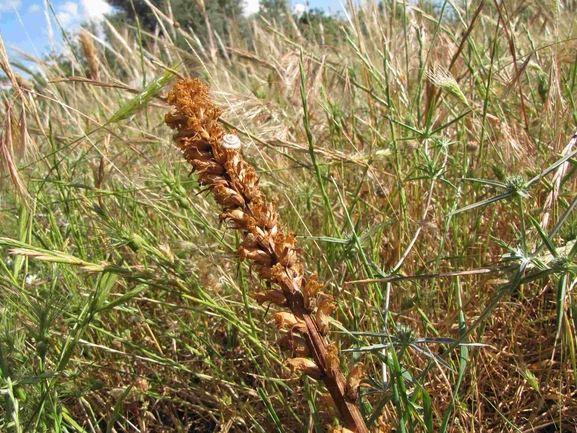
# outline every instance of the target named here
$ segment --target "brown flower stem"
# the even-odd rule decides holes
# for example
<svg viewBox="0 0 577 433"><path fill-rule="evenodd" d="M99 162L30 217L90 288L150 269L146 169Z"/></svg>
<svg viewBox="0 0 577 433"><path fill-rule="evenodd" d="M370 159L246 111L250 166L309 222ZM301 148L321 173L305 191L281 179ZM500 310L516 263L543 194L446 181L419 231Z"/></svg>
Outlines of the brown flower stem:
<svg viewBox="0 0 577 433"><path fill-rule="evenodd" d="M287 296L289 303L289 307L295 316L304 320L307 326L307 332L304 337L310 349L315 362L320 367L324 370L325 374L322 379L333 400L345 427L355 432L362 433L368 432L365 422L356 404L349 402L346 397L346 382L340 369L333 367L332 371L326 371L326 344L325 339L319 333L316 323L303 306L302 300L302 296L292 294Z"/></svg>
<svg viewBox="0 0 577 433"><path fill-rule="evenodd" d="M324 337L328 332L328 317L337 306L329 295L317 296L320 285L314 276L305 281L304 266L300 261L295 245L297 240L293 233L283 234L273 202L268 202L259 187L256 172L240 155L240 141L235 134L226 134L218 122L221 110L210 101L208 87L195 80L185 79L178 82L168 96L168 102L177 108L174 114L166 114L166 123L178 132L174 135L174 139L197 174L200 185L208 187L224 210L219 217L241 233L243 238L238 250L241 260L249 259L260 278L269 284L277 284L281 290L269 290L258 294L257 302L271 302L280 307L290 307L291 313L276 313L277 326L281 328L287 326L293 331L302 334L313 360L305 358L294 358L288 361L293 371L303 372L323 382L331 395L345 427L355 432L364 433L368 431L361 414L355 403L360 381L356 373L345 380L338 363L338 351L335 345L328 345ZM312 315L316 308L316 316Z"/></svg>

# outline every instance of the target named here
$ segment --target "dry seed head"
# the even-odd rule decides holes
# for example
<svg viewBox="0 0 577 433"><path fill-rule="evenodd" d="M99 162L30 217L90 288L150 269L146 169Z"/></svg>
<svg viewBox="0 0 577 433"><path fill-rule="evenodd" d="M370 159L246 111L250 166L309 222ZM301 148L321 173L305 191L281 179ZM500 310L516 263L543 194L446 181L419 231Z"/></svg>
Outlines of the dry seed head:
<svg viewBox="0 0 577 433"><path fill-rule="evenodd" d="M468 106L469 104L459 85L451 73L444 67L438 64L435 64L427 70L426 75L433 85L441 89L454 96L466 105Z"/></svg>
<svg viewBox="0 0 577 433"><path fill-rule="evenodd" d="M201 9L203 13L206 13L206 9L205 2L204 0L195 0L196 5Z"/></svg>
<svg viewBox="0 0 577 433"><path fill-rule="evenodd" d="M97 55L97 50L93 43L91 38L87 32L82 32L79 38L84 55L88 63L89 73L91 79L95 80L99 80L99 63Z"/></svg>
<svg viewBox="0 0 577 433"><path fill-rule="evenodd" d="M16 164L15 148L18 144L18 140L19 136L17 132L17 128L13 127L14 122L14 117L10 106L6 106L5 127L3 131L0 131L0 174L4 174L5 170L8 174L16 192L24 202L28 205L30 197L24 183L20 177L19 171Z"/></svg>
<svg viewBox="0 0 577 433"><path fill-rule="evenodd" d="M14 75L16 79L16 81L19 87L24 88L22 89L33 90L34 88L34 84L25 78L21 75L15 72L14 71Z"/></svg>

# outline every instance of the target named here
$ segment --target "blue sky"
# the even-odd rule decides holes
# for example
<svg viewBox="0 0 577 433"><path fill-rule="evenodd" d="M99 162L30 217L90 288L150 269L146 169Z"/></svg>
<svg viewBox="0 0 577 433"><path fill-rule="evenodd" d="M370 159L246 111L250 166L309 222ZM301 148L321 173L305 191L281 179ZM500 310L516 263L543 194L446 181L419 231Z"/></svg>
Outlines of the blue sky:
<svg viewBox="0 0 577 433"><path fill-rule="evenodd" d="M105 0L53 0L49 3L45 0L0 0L0 32L9 53L10 59L17 58L14 47L36 56L48 53L53 46L58 51L61 43L61 33L49 4L51 4L61 25L67 30L74 30L84 21L99 21L104 14L108 13L112 10ZM308 0L309 8L321 8L334 12L341 10L340 0ZM249 9L254 10L257 0L245 0ZM299 3L305 3L305 0L292 0L293 6ZM49 25L46 17L51 16Z"/></svg>
<svg viewBox="0 0 577 433"><path fill-rule="evenodd" d="M61 42L61 33L49 4L43 0L0 0L0 32L8 51L9 55L13 60L15 53L14 46L37 57L50 51L52 47L58 50ZM111 7L103 0L58 0L51 3L60 24L67 30L75 30L83 21L100 20L104 14L112 11ZM51 17L49 22L47 16Z"/></svg>

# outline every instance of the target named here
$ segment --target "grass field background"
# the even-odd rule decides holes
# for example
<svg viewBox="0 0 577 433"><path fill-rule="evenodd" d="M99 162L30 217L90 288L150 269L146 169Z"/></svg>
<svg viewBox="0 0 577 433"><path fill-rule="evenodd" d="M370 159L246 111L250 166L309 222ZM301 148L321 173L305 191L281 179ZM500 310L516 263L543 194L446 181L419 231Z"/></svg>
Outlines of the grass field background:
<svg viewBox="0 0 577 433"><path fill-rule="evenodd" d="M290 16L250 22L250 37L215 38L216 53L158 10L161 37L128 26L114 30L106 48L95 34L75 35L66 65L28 57L43 73L23 78L0 46L0 63L9 84L2 92L2 181L0 201L0 355L1 431L287 431L321 431L337 422L319 383L290 373L276 341L283 337L270 322L276 307L260 306L250 296L260 286L250 267L236 255L239 237L219 221L215 201L198 187L164 122L166 95L177 75L197 77L210 85L213 100L224 109L223 123L243 139L243 155L258 169L261 187L276 204L284 227L297 233L303 259L338 303L328 338L339 346L344 372L361 360L368 369L359 404L374 431L521 432L575 432L577 415L575 263L576 147L577 15L570 4L547 0L441 3L434 13L396 0L349 9L337 37L319 31L303 34Z"/></svg>

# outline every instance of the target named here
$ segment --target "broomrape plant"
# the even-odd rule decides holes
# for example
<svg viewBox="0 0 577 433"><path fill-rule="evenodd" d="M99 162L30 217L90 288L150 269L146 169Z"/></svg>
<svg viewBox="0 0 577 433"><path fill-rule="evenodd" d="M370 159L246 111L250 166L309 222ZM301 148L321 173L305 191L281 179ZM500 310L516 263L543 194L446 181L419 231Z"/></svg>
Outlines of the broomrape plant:
<svg viewBox="0 0 577 433"><path fill-rule="evenodd" d="M86 29L76 44L69 34L64 62L36 58L28 71L0 45L0 112L0 397L0 431L150 431L351 432L571 431L577 417L577 309L576 122L575 1L550 9L545 2L452 1L418 2L381 1L351 2L346 20L332 17L318 26L313 12L296 20L289 14L251 17L245 34L237 18L227 21L227 35L209 29L209 2L197 1L209 35L206 39L179 25L167 2L158 7L145 0L161 31L106 21L106 41ZM188 178L189 165L164 144L166 101L177 109L166 117L179 147L197 175ZM216 92L193 80L182 80L166 98L175 78L201 76ZM222 209L192 193L197 181ZM251 138L251 146L242 147L238 136Z"/></svg>
<svg viewBox="0 0 577 433"><path fill-rule="evenodd" d="M300 356L288 360L287 364L293 372L304 373L317 380L322 380L330 394L346 428L359 432L368 432L359 409L355 405L362 376L362 363L357 364L346 381L341 371L338 350L335 345L327 342L325 338L329 331L329 316L337 307L332 296L320 292L322 285L314 274L306 278L304 265L299 259L296 247L296 238L293 232L285 234L279 224L274 202L268 201L258 186L258 179L255 169L244 160L240 152L242 144L236 134L226 134L217 121L223 111L209 100L209 88L197 80L183 79L176 84L168 96L168 102L176 108L175 112L165 116L166 124L178 131L173 137L186 159L197 173L199 185L209 188L217 202L223 209L220 218L242 234L243 239L238 250L241 260L249 260L261 280L279 288L255 293L254 297L259 304L269 302L281 308L288 308L291 312L278 312L273 315L278 329L289 332L280 345Z"/></svg>

